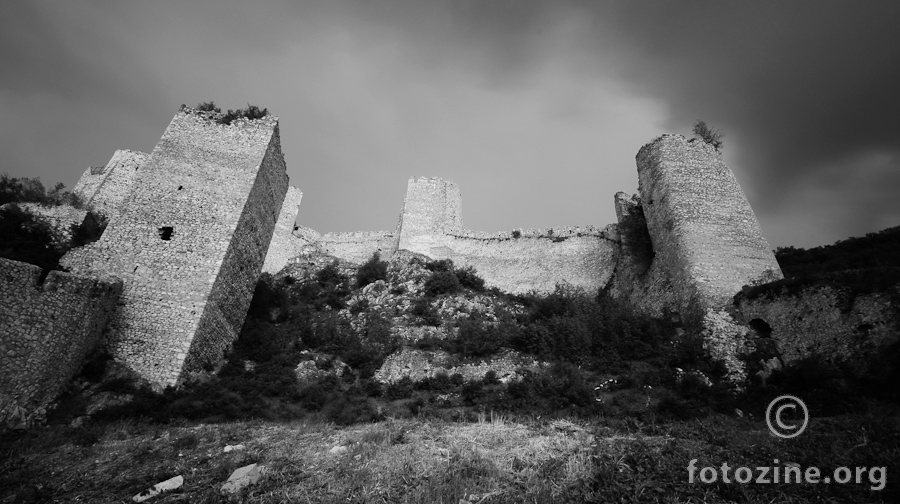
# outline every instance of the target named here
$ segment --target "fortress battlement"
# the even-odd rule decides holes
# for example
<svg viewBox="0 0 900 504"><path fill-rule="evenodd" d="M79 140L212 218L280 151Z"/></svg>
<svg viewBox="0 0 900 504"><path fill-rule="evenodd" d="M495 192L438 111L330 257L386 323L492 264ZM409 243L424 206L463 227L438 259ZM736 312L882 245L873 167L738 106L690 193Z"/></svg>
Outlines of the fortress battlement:
<svg viewBox="0 0 900 504"><path fill-rule="evenodd" d="M463 226L461 189L453 182L434 177L410 177L396 230L322 234L302 225L301 189L289 186L282 153L277 117L239 118L225 125L220 114L185 108L175 116L151 153L117 150L104 168L87 168L74 191L110 220L99 241L70 251L61 261L75 276L51 273L42 284L39 271L0 263L6 293L24 288L36 310L72 311L59 304L62 294L73 296L67 306L84 306L92 327L106 326L102 344L117 360L156 385L177 385L196 371L220 361L240 331L260 272L276 273L301 255L320 254L362 264L378 251L385 260L401 249L475 268L488 285L513 293L551 292L559 283L630 299L635 306L650 313L708 310L724 306L742 286L761 279L781 278L780 269L740 186L714 146L678 135L662 135L642 147L636 156L639 195L614 194L617 222L603 226L568 226L539 229L524 228L493 233L468 230ZM18 304L1 330L15 332L30 324L31 308ZM67 325L44 328L51 338L66 338ZM101 334L93 329L76 338L87 345ZM633 245L647 235L641 258ZM103 300L101 308L87 308L90 299Z"/></svg>

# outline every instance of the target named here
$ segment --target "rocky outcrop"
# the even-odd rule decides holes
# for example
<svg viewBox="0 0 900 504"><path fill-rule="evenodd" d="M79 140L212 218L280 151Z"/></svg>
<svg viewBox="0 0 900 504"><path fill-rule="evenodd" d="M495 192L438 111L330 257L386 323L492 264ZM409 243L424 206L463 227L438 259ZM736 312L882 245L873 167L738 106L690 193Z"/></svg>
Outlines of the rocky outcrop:
<svg viewBox="0 0 900 504"><path fill-rule="evenodd" d="M531 357L509 350L488 358L473 360L463 360L445 351L428 351L407 348L389 357L375 375L375 379L383 383L392 383L406 377L414 381L420 381L443 373L449 376L460 374L467 381L482 380L488 371L493 371L501 382L505 383L521 379L523 370L537 371L542 367L541 363Z"/></svg>
<svg viewBox="0 0 900 504"><path fill-rule="evenodd" d="M774 341L782 361L787 364L809 357L821 358L829 362L841 362L849 364L859 372L864 372L877 363L885 350L900 342L900 286L895 286L885 291L854 295L849 288L823 284L810 284L795 291L774 288L759 296L738 295L737 308L744 323L748 324L762 338Z"/></svg>

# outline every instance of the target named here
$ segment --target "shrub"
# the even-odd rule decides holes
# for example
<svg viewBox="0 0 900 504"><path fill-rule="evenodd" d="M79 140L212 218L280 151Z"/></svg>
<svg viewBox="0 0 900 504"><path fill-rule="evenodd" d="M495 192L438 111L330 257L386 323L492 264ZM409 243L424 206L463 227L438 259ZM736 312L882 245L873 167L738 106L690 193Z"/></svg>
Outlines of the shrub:
<svg viewBox="0 0 900 504"><path fill-rule="evenodd" d="M384 393L384 389L381 383L373 379L364 379L360 381L360 387L365 395L372 397L379 397Z"/></svg>
<svg viewBox="0 0 900 504"><path fill-rule="evenodd" d="M456 269L454 272L461 286L476 291L483 291L485 283L484 279L478 276L477 271L472 266L468 266L461 269Z"/></svg>
<svg viewBox="0 0 900 504"><path fill-rule="evenodd" d="M412 304L410 310L412 314L420 317L425 324L436 327L441 325L441 320L436 309L431 303L431 299L423 297L415 300Z"/></svg>
<svg viewBox="0 0 900 504"><path fill-rule="evenodd" d="M337 261L333 261L315 274L315 282L306 282L290 289L296 302L311 305L316 311L320 311L326 306L336 310L346 308L346 299L351 293L347 276L342 274L338 268Z"/></svg>
<svg viewBox="0 0 900 504"><path fill-rule="evenodd" d="M216 121L220 124L230 125L235 120L239 118L245 118L250 120L254 120L262 118L268 115L268 109L261 109L257 106L248 104L247 108L234 110L229 109L226 113L220 116Z"/></svg>
<svg viewBox="0 0 900 504"><path fill-rule="evenodd" d="M447 342L446 348L450 351L468 357L481 357L496 353L506 341L501 337L501 333L493 327L486 327L479 320L474 317L467 319L458 321L458 331L456 337Z"/></svg>
<svg viewBox="0 0 900 504"><path fill-rule="evenodd" d="M725 135L720 130L707 126L705 122L699 119L694 123L693 132L695 136L700 138L706 143L712 145L716 150L720 150L723 145L722 139Z"/></svg>
<svg viewBox="0 0 900 504"><path fill-rule="evenodd" d="M8 208L0 209L0 236L4 237L0 245L0 257L36 265L46 270L59 269L59 260L66 251L54 245L53 233L47 220L20 209L14 205Z"/></svg>
<svg viewBox="0 0 900 504"><path fill-rule="evenodd" d="M369 309L370 303L368 299L363 298L358 300L355 304L351 306L349 310L352 315L358 315Z"/></svg>
<svg viewBox="0 0 900 504"><path fill-rule="evenodd" d="M443 260L429 261L425 265L426 269L432 272L448 272L453 270L454 266L452 259L441 259Z"/></svg>
<svg viewBox="0 0 900 504"><path fill-rule="evenodd" d="M365 264L360 266L357 272L357 288L362 288L369 284L379 280L386 280L387 276L388 263L380 259L380 254L376 251Z"/></svg>
<svg viewBox="0 0 900 504"><path fill-rule="evenodd" d="M210 112L221 113L221 109L214 104L213 100L208 102L204 102L197 105L195 109L199 111L205 111Z"/></svg>
<svg viewBox="0 0 900 504"><path fill-rule="evenodd" d="M412 394L414 389L414 384L412 380L409 376L405 376L402 378L392 383L387 386L384 394L387 399L394 400L409 398Z"/></svg>
<svg viewBox="0 0 900 504"><path fill-rule="evenodd" d="M39 178L13 178L4 173L0 177L0 205L12 202L23 202L38 203L44 205L70 205L77 208L83 208L83 203L79 197L73 193L65 190L65 185L59 182L48 192Z"/></svg>
<svg viewBox="0 0 900 504"><path fill-rule="evenodd" d="M468 381L463 385L461 393L462 398L467 404L471 405L475 404L476 401L484 396L484 392L483 388L484 384L482 381Z"/></svg>
<svg viewBox="0 0 900 504"><path fill-rule="evenodd" d="M443 294L451 294L457 292L460 287L460 283L456 274L452 271L436 270L431 275L426 281L424 287L426 295L431 296L435 296Z"/></svg>

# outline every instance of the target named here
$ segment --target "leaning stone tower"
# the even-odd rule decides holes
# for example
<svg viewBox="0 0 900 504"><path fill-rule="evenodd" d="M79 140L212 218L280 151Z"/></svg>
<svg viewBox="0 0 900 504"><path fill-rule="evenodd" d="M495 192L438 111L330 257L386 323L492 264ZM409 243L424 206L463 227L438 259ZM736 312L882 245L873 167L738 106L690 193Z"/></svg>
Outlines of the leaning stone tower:
<svg viewBox="0 0 900 504"><path fill-rule="evenodd" d="M640 200L655 253L654 261L660 270L665 271L675 307L684 313L696 308L703 309L722 307L745 285L762 278L773 280L782 277L781 270L768 243L762 234L759 223L734 175L725 164L719 152L711 146L699 140L688 140L680 135L664 135L642 147L637 156Z"/></svg>
<svg viewBox="0 0 900 504"><path fill-rule="evenodd" d="M240 332L287 191L288 183L280 142L277 117L269 116L256 120L239 119L230 125L217 124L210 114L186 109L174 117L156 147L135 174L133 184L99 242L71 251L61 262L74 271L111 274L124 280L124 290L106 336L106 347L115 358L157 385L175 385L189 373L218 361Z"/></svg>

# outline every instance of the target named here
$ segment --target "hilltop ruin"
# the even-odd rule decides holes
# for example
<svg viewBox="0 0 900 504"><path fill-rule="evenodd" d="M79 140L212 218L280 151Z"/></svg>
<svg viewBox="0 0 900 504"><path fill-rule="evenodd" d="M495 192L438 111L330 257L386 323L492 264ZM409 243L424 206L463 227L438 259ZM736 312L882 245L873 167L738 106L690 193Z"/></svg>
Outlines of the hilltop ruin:
<svg viewBox="0 0 900 504"><path fill-rule="evenodd" d="M213 113L187 109L176 114L151 154L118 150L105 167L86 169L74 191L110 221L100 241L69 252L60 263L71 270L42 283L38 274L12 261L0 260L4 313L0 336L0 372L7 376L19 373L35 382L52 374L55 390L36 392L7 379L0 393L0 423L23 422L39 417L44 406L97 344L144 379L159 386L178 385L195 373L220 361L239 334L260 272L276 272L304 255L325 254L360 264L377 251L384 257L403 249L475 268L489 286L516 293L551 291L559 282L625 297L647 313L702 313L722 307L743 285L781 278L780 269L741 188L716 149L705 143L667 134L642 147L637 156L640 194L630 197L621 192L613 197L619 222L601 227L572 227L487 233L468 230L463 226L460 189L455 183L436 178L411 178L395 231L321 234L296 224L302 192L289 186L281 149L277 118L239 119L227 126L210 119ZM43 338L24 337L21 329L34 317L54 319ZM93 303L80 317L55 317L68 306L80 306L79 301L60 297L65 293ZM638 258L629 243L633 230L649 236L648 256ZM76 338L78 351L59 353L53 341ZM38 355L61 362L56 370L29 364ZM33 293L20 299L16 291L23 288Z"/></svg>

